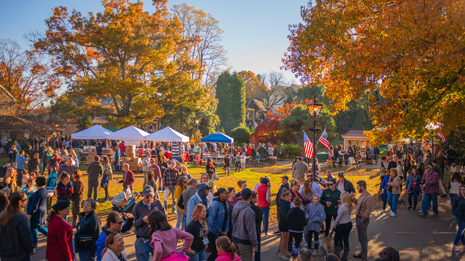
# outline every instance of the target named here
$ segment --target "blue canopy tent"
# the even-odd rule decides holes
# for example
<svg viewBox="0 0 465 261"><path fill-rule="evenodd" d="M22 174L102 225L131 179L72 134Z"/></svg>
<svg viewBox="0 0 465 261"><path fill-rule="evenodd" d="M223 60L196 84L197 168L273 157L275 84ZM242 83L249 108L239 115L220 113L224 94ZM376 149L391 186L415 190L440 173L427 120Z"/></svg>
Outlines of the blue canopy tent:
<svg viewBox="0 0 465 261"><path fill-rule="evenodd" d="M217 143L227 143L231 144L234 143L234 139L222 133L213 133L201 139L201 142L205 142L210 143L214 142Z"/></svg>

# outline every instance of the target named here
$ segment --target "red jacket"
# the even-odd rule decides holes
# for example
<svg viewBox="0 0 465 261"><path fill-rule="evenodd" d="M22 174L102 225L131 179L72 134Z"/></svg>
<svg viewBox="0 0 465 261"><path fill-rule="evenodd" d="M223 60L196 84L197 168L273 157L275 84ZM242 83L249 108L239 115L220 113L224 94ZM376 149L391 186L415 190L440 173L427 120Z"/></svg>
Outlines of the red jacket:
<svg viewBox="0 0 465 261"><path fill-rule="evenodd" d="M135 180L134 179L134 174L131 170L127 170L129 171L123 175L123 179L122 181L124 190L125 190L129 187L132 191L133 189L133 184Z"/></svg>
<svg viewBox="0 0 465 261"><path fill-rule="evenodd" d="M55 214L52 218L48 225L47 245L46 250L46 260L54 260L73 261L73 245L72 247L73 230L71 226L59 216Z"/></svg>

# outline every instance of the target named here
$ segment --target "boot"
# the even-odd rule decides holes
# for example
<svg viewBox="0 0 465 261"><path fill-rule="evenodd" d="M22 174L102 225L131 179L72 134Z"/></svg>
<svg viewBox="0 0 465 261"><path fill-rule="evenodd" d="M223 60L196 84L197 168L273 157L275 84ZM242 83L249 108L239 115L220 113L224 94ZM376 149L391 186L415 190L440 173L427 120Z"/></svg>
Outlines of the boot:
<svg viewBox="0 0 465 261"><path fill-rule="evenodd" d="M344 250L343 255L341 259L343 261L347 261L347 258L349 254L350 248L348 247L344 247Z"/></svg>
<svg viewBox="0 0 465 261"><path fill-rule="evenodd" d="M334 254L339 258L340 258L340 254L341 248L340 246L335 246L334 250ZM328 252L327 254L329 254Z"/></svg>

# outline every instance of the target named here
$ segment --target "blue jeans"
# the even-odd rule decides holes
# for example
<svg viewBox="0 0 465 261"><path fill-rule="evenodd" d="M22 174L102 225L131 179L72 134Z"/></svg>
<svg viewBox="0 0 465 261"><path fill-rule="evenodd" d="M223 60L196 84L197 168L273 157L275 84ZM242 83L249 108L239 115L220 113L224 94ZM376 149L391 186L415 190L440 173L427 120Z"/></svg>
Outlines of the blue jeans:
<svg viewBox="0 0 465 261"><path fill-rule="evenodd" d="M263 222L264 232L267 233L268 231L269 221L269 217L270 207L266 207L264 208L260 207L260 208L263 212L264 213L263 218Z"/></svg>
<svg viewBox="0 0 465 261"><path fill-rule="evenodd" d="M146 243L144 243L144 238L137 238L135 242L136 257L138 261L149 261L149 256L151 252L153 256L154 249L150 246L151 240L147 240L149 241Z"/></svg>
<svg viewBox="0 0 465 261"><path fill-rule="evenodd" d="M464 237L463 232L465 228L465 223L464 221L460 221L460 223L458 223L459 227L455 238L454 241L454 245L457 245L459 241L460 239L465 247L465 235Z"/></svg>
<svg viewBox="0 0 465 261"><path fill-rule="evenodd" d="M457 194L452 193L448 194L450 195L450 205L452 206L454 200L457 195Z"/></svg>
<svg viewBox="0 0 465 261"><path fill-rule="evenodd" d="M436 214L438 214L438 210L437 195L435 194L424 194L421 207L422 211L424 215L427 215L430 209L431 205L431 200L433 203L433 212Z"/></svg>
<svg viewBox="0 0 465 261"><path fill-rule="evenodd" d="M189 257L189 261L206 261L206 257L205 250L201 250L203 251L197 252L193 255L191 255L188 253L185 254Z"/></svg>
<svg viewBox="0 0 465 261"><path fill-rule="evenodd" d="M187 215L183 214L182 221L182 230L185 231L186 227L186 216Z"/></svg>
<svg viewBox="0 0 465 261"><path fill-rule="evenodd" d="M93 261L96 259L94 258L96 257L91 257L91 252L90 250L79 250L78 254L79 254L80 261ZM95 256L95 253L92 253L94 256Z"/></svg>
<svg viewBox="0 0 465 261"><path fill-rule="evenodd" d="M387 210L386 209L387 200L387 196L386 191L383 195L383 211Z"/></svg>
<svg viewBox="0 0 465 261"><path fill-rule="evenodd" d="M391 211L397 214L397 206L398 200L400 196L400 194L392 194L392 192L388 192L388 196L387 197L389 206L391 207Z"/></svg>
<svg viewBox="0 0 465 261"><path fill-rule="evenodd" d="M33 244L35 246L37 246L38 236L39 238L39 232L46 236L48 235L48 230L44 226L40 226L36 228L31 228Z"/></svg>
<svg viewBox="0 0 465 261"><path fill-rule="evenodd" d="M408 199L409 207L412 207L412 196L413 198L413 209L415 210L417 205L417 201L420 190L419 186L418 188L417 186L414 191L408 193Z"/></svg>
<svg viewBox="0 0 465 261"><path fill-rule="evenodd" d="M182 225L183 213L181 213L179 208L176 208L177 217L176 228L178 228L179 229Z"/></svg>

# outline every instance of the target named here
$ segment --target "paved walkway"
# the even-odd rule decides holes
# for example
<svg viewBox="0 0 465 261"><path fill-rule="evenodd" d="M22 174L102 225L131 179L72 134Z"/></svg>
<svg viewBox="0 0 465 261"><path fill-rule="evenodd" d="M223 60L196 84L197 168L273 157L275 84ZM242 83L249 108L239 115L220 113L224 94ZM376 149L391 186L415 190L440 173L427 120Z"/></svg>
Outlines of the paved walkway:
<svg viewBox="0 0 465 261"><path fill-rule="evenodd" d="M418 211L408 210L402 206L399 207L397 217L390 217L385 213L381 213L380 210L375 210L371 218L369 226L368 235L370 240L369 245L369 260L373 260L378 257L378 253L386 246L392 246L401 252L401 260L465 260L465 251L461 251L456 254L451 251L452 243L456 233L456 224L451 214L449 203L449 198L445 199L439 199L439 217L435 217L431 216L426 218L419 216ZM278 260L278 253L279 237L273 234L271 237L262 239L262 261ZM350 245L351 251L349 260L360 260L352 257L353 253L360 251L360 245L358 241L355 224L350 236ZM126 248L130 260L136 260L134 246L135 236L133 234L124 236ZM45 255L46 241L45 237L40 236L39 241L39 248L36 255L31 259L34 261L45 260ZM269 231L273 231L277 228L277 223L272 223ZM314 257L315 261L323 260L323 257ZM460 245L459 249L463 249Z"/></svg>

